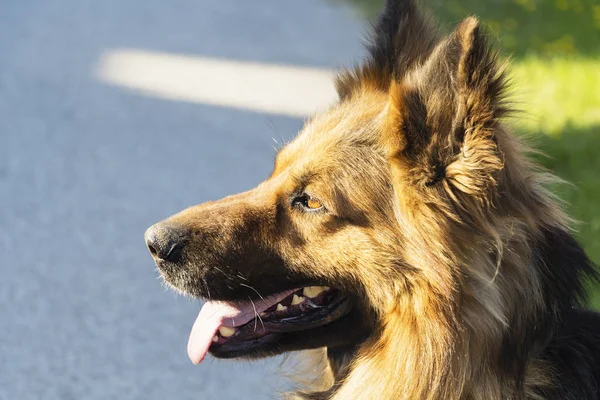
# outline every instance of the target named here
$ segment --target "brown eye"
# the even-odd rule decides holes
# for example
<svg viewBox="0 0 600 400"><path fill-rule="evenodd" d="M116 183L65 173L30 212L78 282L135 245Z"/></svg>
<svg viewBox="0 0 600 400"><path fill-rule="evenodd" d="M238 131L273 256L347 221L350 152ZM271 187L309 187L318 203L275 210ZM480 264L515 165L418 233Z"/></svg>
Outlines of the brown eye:
<svg viewBox="0 0 600 400"><path fill-rule="evenodd" d="M318 209L322 207L322 204L317 200L313 198L309 198L306 203L307 207L307 208L314 209Z"/></svg>
<svg viewBox="0 0 600 400"><path fill-rule="evenodd" d="M319 210L323 208L323 204L318 200L314 198L307 194L302 194L302 195L295 197L293 201L293 205L301 208L308 211L314 211Z"/></svg>

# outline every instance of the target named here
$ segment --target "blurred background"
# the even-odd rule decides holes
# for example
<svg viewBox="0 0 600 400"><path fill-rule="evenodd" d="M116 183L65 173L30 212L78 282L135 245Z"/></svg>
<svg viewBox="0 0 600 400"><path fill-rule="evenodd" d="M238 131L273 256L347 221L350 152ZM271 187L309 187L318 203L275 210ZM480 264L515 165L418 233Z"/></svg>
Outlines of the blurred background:
<svg viewBox="0 0 600 400"><path fill-rule="evenodd" d="M237 0L108 0L0 1L0 293L0 399L273 399L285 386L279 375L287 369L280 358L251 363L210 360L193 367L186 354L187 337L200 304L163 289L141 236L150 224L191 205L251 188L269 174L276 148L296 134L306 117L335 100L331 78L336 69L359 62L364 53L360 43L368 21L381 6L381 0L263 0L256 2ZM523 113L509 122L517 132L531 137L545 155L538 160L573 185L556 188L579 223L577 236L596 263L600 262L600 3L596 0L424 0L448 29L466 15L477 14L489 28L491 42L512 58L515 99ZM600 308L600 288L589 285L593 307Z"/></svg>

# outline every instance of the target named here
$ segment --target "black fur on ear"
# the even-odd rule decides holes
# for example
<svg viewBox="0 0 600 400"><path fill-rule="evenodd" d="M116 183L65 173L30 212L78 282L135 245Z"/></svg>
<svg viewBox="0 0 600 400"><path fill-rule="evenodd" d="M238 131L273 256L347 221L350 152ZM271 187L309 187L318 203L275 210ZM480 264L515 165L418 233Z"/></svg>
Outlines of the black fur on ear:
<svg viewBox="0 0 600 400"><path fill-rule="evenodd" d="M374 25L370 36L367 41L368 57L362 65L351 70L344 71L336 77L336 86L341 99L347 98L362 87L386 91L393 80L400 79L414 66L426 59L438 41L438 33L429 16L420 10L415 0L387 0L383 11Z"/></svg>
<svg viewBox="0 0 600 400"><path fill-rule="evenodd" d="M496 186L499 173L503 166L503 160L495 138L495 128L499 119L509 110L504 101L505 78L503 68L498 62L496 53L490 50L476 18L470 17L461 22L456 30L438 45L424 64L410 73L404 80L390 89L398 91L389 97L401 103L392 108L400 114L394 118L401 121L398 131L403 137L404 146L402 152L412 166L414 180L422 186L430 187L441 181L447 182L450 188L472 195L479 195Z"/></svg>

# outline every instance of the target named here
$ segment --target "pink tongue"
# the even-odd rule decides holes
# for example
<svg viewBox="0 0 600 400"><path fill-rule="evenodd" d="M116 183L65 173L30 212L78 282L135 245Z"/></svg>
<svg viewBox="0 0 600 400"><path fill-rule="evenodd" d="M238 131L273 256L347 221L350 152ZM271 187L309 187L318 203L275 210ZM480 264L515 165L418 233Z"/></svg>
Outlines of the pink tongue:
<svg viewBox="0 0 600 400"><path fill-rule="evenodd" d="M231 303L216 301L209 301L204 304L192 328L189 339L187 349L189 357L194 364L198 364L203 361L212 343L213 338L221 326L236 327L243 325L255 318L255 316L294 293L298 289L295 289L264 298L255 302Z"/></svg>

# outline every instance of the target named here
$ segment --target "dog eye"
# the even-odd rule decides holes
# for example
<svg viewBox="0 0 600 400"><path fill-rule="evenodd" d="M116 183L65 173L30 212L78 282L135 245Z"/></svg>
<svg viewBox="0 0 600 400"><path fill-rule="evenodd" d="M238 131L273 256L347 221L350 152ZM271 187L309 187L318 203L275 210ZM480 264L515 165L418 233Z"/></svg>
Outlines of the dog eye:
<svg viewBox="0 0 600 400"><path fill-rule="evenodd" d="M307 210L314 211L322 209L323 205L318 199L314 198L307 194L302 194L302 195L295 197L292 204L303 208Z"/></svg>

